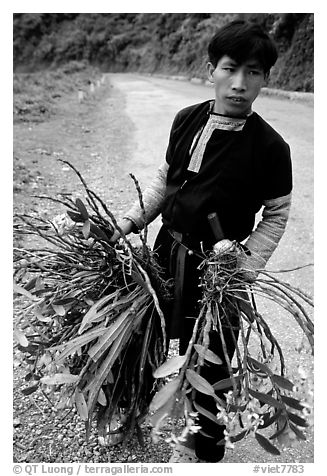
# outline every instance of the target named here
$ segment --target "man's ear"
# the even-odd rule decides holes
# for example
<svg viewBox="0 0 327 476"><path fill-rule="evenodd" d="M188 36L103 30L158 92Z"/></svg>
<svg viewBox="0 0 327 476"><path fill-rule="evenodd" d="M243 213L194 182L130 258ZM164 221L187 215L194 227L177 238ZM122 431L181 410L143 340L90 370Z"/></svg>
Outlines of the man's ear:
<svg viewBox="0 0 327 476"><path fill-rule="evenodd" d="M210 82L214 82L213 75L213 74L215 70L215 69L214 65L210 62L208 62L207 65L207 71L208 79Z"/></svg>

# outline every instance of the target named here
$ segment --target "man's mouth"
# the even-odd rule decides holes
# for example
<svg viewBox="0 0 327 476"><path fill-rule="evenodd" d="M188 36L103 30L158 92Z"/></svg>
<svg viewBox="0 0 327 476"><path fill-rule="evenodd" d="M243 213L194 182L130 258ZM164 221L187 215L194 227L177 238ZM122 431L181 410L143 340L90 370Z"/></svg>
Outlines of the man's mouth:
<svg viewBox="0 0 327 476"><path fill-rule="evenodd" d="M230 96L226 98L234 103L242 103L246 102L246 99L242 97L238 96Z"/></svg>

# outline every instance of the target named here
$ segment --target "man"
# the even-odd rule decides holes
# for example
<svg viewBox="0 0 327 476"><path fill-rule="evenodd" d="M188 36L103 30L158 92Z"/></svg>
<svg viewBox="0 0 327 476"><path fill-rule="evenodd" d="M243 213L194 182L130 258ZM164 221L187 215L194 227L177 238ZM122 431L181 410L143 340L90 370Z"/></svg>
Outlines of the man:
<svg viewBox="0 0 327 476"><path fill-rule="evenodd" d="M201 294L199 286L199 251L219 250L234 247L236 242L243 242L246 250L239 261L239 270L244 280L252 282L271 256L285 230L291 202L292 176L290 153L289 147L279 134L256 113L252 109L252 105L268 78L270 70L277 60L276 48L270 37L256 24L237 21L228 24L218 31L208 46L209 61L207 67L209 81L214 84L215 99L183 108L176 116L172 126L165 161L152 183L145 191L143 197L148 224L161 213L163 224L156 241L155 248L166 279L175 278L175 297L173 305L164 307L164 311L167 322L168 338L180 338L180 353L184 353L191 336ZM204 415L199 415L199 423L204 431L189 437L185 443L176 446L170 462L218 462L224 457L224 445L217 445L224 437L224 427L211 422ZM214 365L202 367L201 374L212 383L229 376L218 332L210 333L210 348L225 361L225 365ZM126 234L144 227L144 218L137 202L125 215L119 226ZM197 393L197 402L211 412L216 413L213 399ZM235 345L229 328L224 330L229 357L233 356ZM214 233L209 216L214 216L220 230L220 236ZM255 216L262 209L262 219L254 230ZM236 317L231 314L230 319L236 330L238 326ZM116 231L113 241L120 236Z"/></svg>

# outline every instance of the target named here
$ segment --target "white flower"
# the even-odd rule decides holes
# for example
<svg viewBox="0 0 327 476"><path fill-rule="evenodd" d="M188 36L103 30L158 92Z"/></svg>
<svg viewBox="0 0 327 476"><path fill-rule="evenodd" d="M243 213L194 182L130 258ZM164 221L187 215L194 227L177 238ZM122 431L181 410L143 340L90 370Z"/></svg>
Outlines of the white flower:
<svg viewBox="0 0 327 476"><path fill-rule="evenodd" d="M188 415L192 418L197 418L198 416L198 412L189 412L189 414Z"/></svg>
<svg viewBox="0 0 327 476"><path fill-rule="evenodd" d="M235 444L233 443L228 439L226 439L225 442L225 448L228 449L233 449L235 448Z"/></svg>
<svg viewBox="0 0 327 476"><path fill-rule="evenodd" d="M52 223L60 236L62 236L68 234L75 228L76 224L66 213L58 215L57 215L52 219Z"/></svg>
<svg viewBox="0 0 327 476"><path fill-rule="evenodd" d="M199 430L200 432L201 426L195 425L193 425L189 427L190 433L197 433Z"/></svg>

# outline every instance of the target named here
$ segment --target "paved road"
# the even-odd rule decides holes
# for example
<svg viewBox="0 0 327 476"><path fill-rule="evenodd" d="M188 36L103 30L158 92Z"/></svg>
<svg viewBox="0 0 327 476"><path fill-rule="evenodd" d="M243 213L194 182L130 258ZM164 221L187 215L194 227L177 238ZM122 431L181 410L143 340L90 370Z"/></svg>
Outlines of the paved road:
<svg viewBox="0 0 327 476"><path fill-rule="evenodd" d="M213 92L210 87L192 83L131 74L109 74L109 79L114 88L118 88L123 95L125 112L133 126L126 136L133 142L132 155L122 166L124 173L134 172L143 187L150 181L158 166L164 159L171 123L177 111L185 106L212 98ZM269 269L287 269L313 262L313 109L310 105L272 97L262 96L255 101L254 109L261 115L280 133L290 145L292 153L294 181L293 204L287 230L278 249L269 263ZM307 354L297 354L294 349L301 339L301 333L297 328L293 320L278 310L274 310L267 305L265 312L271 314L276 336L286 351L287 362L292 375L300 364L311 376L313 372L312 358ZM272 460L266 453L258 451L258 446L243 441L231 455L226 458L226 462L266 462ZM309 432L308 442L291 449L280 457L273 459L276 462L313 462L313 451L312 432ZM313 269L309 267L287 275L287 280L313 293ZM152 240L160 223L158 219L150 228L150 236Z"/></svg>

